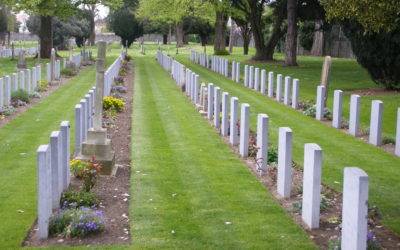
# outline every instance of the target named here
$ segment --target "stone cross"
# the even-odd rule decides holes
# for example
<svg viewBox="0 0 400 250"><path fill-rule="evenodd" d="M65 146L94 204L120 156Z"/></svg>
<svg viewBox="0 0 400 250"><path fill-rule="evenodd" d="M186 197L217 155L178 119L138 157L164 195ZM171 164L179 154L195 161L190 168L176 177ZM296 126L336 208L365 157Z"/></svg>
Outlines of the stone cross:
<svg viewBox="0 0 400 250"><path fill-rule="evenodd" d="M98 42L98 53L96 67L96 88L95 103L95 107L93 125L94 130L101 130L102 128L102 119L103 105L104 83L105 66L106 48L106 43L105 41L102 41Z"/></svg>
<svg viewBox="0 0 400 250"><path fill-rule="evenodd" d="M332 61L330 56L326 56L324 60L324 62L321 75L321 85L326 87L326 92L328 92L328 90L330 78L331 65ZM326 94L324 101L324 106L326 106L327 95Z"/></svg>

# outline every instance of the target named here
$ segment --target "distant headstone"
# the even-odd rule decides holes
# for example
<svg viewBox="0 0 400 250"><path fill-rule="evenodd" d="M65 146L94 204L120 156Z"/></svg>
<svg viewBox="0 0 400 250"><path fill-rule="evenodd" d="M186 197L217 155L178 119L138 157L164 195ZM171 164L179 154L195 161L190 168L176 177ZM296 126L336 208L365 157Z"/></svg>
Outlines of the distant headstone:
<svg viewBox="0 0 400 250"><path fill-rule="evenodd" d="M26 61L25 58L25 51L21 49L19 52L18 59L17 68L20 69L26 69L27 67Z"/></svg>

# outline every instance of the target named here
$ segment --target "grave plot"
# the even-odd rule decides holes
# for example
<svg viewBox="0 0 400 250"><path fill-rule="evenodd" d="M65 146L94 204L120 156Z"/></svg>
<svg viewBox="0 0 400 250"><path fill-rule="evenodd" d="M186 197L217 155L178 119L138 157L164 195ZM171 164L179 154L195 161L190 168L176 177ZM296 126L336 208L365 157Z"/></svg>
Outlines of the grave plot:
<svg viewBox="0 0 400 250"><path fill-rule="evenodd" d="M132 196L130 213L133 247L142 248L153 248L169 246L175 248L255 248L314 249L314 245L304 232L289 217L259 182L251 174L240 160L218 136L208 124L195 110L183 96L181 92L165 72L155 62L153 55L135 57L135 82L132 125Z"/></svg>
<svg viewBox="0 0 400 250"><path fill-rule="evenodd" d="M2 127L0 130L0 137L2 142L0 145L0 169L1 177L0 186L2 189L1 195L2 201L0 205L1 212L0 217L2 222L0 228L0 245L6 249L18 248L25 238L28 231L37 215L36 212L36 152L38 145L48 142L51 131L58 129L61 121L65 120L70 121L71 129L71 135L75 133L74 105L80 101L81 99L93 85L95 81L95 72L93 66L84 70L68 84L63 85L46 98ZM113 53L106 60L107 68L115 59L117 54ZM73 146L74 140L72 136L71 143ZM18 219L18 223L14 222Z"/></svg>
<svg viewBox="0 0 400 250"><path fill-rule="evenodd" d="M249 130L249 121L250 105L246 103L241 104L240 120L236 120L238 116L237 97L231 97L231 113L229 141L235 152L245 159L247 164L255 174L260 174L259 178L274 194L288 211L294 214L296 221L303 224L306 229L314 229L310 232L310 237L322 248L331 248L341 244L342 248L361 249L375 247L391 248L400 245L400 238L380 225L376 209L367 207L369 177L364 171L355 167L344 167L343 208L337 203L342 199L340 194L324 187L324 193L321 194L321 177L322 151L319 145L312 143L304 144L304 175L299 169L299 164L292 161L293 131L288 127L279 127L279 144L277 157L273 149L269 152L268 140L269 118L267 114L257 114L257 134ZM184 89L186 94L193 103L207 118L222 136L226 136L229 117L228 92L223 92L222 104L220 96L221 88L209 82L207 89L204 84L198 85L198 76L188 68L158 51L157 56L158 61L167 71L171 71L171 75L180 89ZM320 209L322 218L320 228ZM197 97L200 90L200 101ZM239 130L240 140L237 140ZM224 138L227 143L228 138Z"/></svg>
<svg viewBox="0 0 400 250"><path fill-rule="evenodd" d="M226 78L213 73L201 66L195 64L191 64L185 59L179 59L200 75L200 81L217 84L220 87L243 102L250 104L253 111L250 116L250 128L256 132L256 113L265 113L274 118L270 125L270 136L272 144L276 147L278 139L278 128L282 126L290 127L293 131L296 139L293 145L293 160L301 163L303 159L303 144L311 142L315 142L327 152L324 157L323 182L330 187L340 192L342 188L343 170L343 166L359 166L369 175L372 180L370 187L370 194L369 203L371 207L377 207L381 216L381 222L387 227L397 233L400 231L400 217L396 208L400 205L400 203L393 202L399 194L395 190L399 190L398 182L395 181L399 175L397 169L400 163L400 159L393 155L388 154L381 149L367 144L348 135L327 126L294 110L267 98L261 94L237 84ZM383 168L376 166L382 166L383 162L385 167Z"/></svg>

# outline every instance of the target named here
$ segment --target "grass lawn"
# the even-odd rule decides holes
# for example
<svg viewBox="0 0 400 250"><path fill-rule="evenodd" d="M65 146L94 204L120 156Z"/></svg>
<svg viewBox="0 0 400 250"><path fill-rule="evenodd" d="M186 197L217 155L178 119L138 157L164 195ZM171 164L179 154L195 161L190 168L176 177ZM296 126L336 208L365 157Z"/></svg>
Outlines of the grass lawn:
<svg viewBox="0 0 400 250"><path fill-rule="evenodd" d="M62 86L53 93L0 129L0 213L0 249L14 249L19 247L36 217L36 151L39 145L49 143L49 138L51 131L58 130L60 122L64 120L69 120L71 125L71 145L73 145L74 133L74 107L95 82L95 68L92 66L81 71L79 75L71 79L68 84ZM107 59L107 64L110 65L116 58L115 54Z"/></svg>
<svg viewBox="0 0 400 250"><path fill-rule="evenodd" d="M211 82L221 87L221 90L229 92L231 96L237 96L241 103L249 103L251 107L251 129L256 132L256 117L258 113L267 113L270 117L270 136L272 144L277 145L278 127L288 126L292 128L293 132L293 149L294 159L298 164L303 164L303 148L305 143L315 142L319 144L324 151L323 168L323 182L341 192L342 186L343 168L347 166L356 166L361 168L369 174L370 178L370 201L371 205L377 205L383 214L383 223L397 233L400 233L400 181L399 183L400 175L399 169L400 163L400 158L386 152L381 149L371 145L319 122L312 118L304 115L299 112L278 103L256 92L231 81L224 77L196 64L190 63L187 57L181 56L180 59L193 70L199 74L202 82Z"/></svg>
<svg viewBox="0 0 400 250"><path fill-rule="evenodd" d="M315 247L301 228L294 223L241 161L220 138L206 120L202 118L169 77L156 62L153 54L135 57L135 79L132 139L132 160L133 164L131 186L131 202L130 212L133 247L139 249L148 248L209 249L239 249L243 248L262 249L311 249ZM224 222L232 222L229 226Z"/></svg>
<svg viewBox="0 0 400 250"><path fill-rule="evenodd" d="M244 56L241 48L235 47L233 53L226 57L231 61L235 60L241 62L242 77L244 77L244 64L252 64L268 71L274 71L276 80L276 74L285 75L300 79L300 96L301 100L316 100L316 89L320 82L323 57L303 56L298 56L299 67L287 67L283 66L284 54L279 53L275 53L275 62L261 63L256 63L248 61L255 52L254 48L250 48L249 55ZM374 83L369 76L366 70L361 67L354 59L333 58L332 65L330 86L328 92L329 96L327 106L332 111L333 92L336 88L344 91L343 115L348 119L349 115L349 109L350 91L362 89L377 88L383 87ZM361 99L361 125L365 128L369 127L370 117L370 108L372 100L380 100L384 102L383 131L385 136L395 138L395 133L397 114L397 108L400 107L400 93L393 93L391 94L364 96ZM190 46L200 52L205 51L200 46L196 45ZM207 53L213 53L213 47L207 46Z"/></svg>

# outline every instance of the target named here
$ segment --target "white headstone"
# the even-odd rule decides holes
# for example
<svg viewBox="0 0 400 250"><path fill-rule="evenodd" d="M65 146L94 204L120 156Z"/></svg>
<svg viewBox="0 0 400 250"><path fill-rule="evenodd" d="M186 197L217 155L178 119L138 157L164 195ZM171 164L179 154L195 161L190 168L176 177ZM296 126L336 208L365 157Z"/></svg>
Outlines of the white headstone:
<svg viewBox="0 0 400 250"><path fill-rule="evenodd" d="M290 76L286 76L285 78L284 95L284 104L289 106L290 104L290 98L291 82L291 78Z"/></svg>
<svg viewBox="0 0 400 250"><path fill-rule="evenodd" d="M48 236L48 231L49 221L52 211L52 194L51 171L51 164L50 149L49 145L41 145L37 150L37 175L38 179L37 184L37 194L38 200L37 204L38 224L38 239L46 239Z"/></svg>
<svg viewBox="0 0 400 250"><path fill-rule="evenodd" d="M246 158L247 158L248 154L249 138L249 127L250 109L250 105L244 102L241 106L241 112L240 131L240 144L239 149L241 157Z"/></svg>
<svg viewBox="0 0 400 250"><path fill-rule="evenodd" d="M398 108L397 113L396 135L395 150L395 155L400 156L400 108Z"/></svg>
<svg viewBox="0 0 400 250"><path fill-rule="evenodd" d="M214 90L214 125L216 128L220 128L220 122L221 104L221 91L219 87L215 87Z"/></svg>
<svg viewBox="0 0 400 250"><path fill-rule="evenodd" d="M273 72L269 72L268 75L268 97L273 98L274 90L274 74Z"/></svg>
<svg viewBox="0 0 400 250"><path fill-rule="evenodd" d="M195 76L194 83L194 100L195 104L199 104L199 75L196 74Z"/></svg>
<svg viewBox="0 0 400 250"><path fill-rule="evenodd" d="M349 128L349 133L354 136L358 136L359 134L359 129L360 109L360 96L358 95L353 94L352 96L351 94L350 105L350 109Z"/></svg>
<svg viewBox="0 0 400 250"><path fill-rule="evenodd" d="M382 131L382 127L383 109L383 102L379 100L373 100L372 103L371 107L370 128L369 143L376 146L380 146L382 141L381 135Z"/></svg>
<svg viewBox="0 0 400 250"><path fill-rule="evenodd" d="M282 100L282 75L280 74L278 74L277 77L276 95L276 100L279 102L283 101Z"/></svg>
<svg viewBox="0 0 400 250"><path fill-rule="evenodd" d="M9 106L11 103L11 79L8 75L4 77L4 94L5 100L4 105Z"/></svg>
<svg viewBox="0 0 400 250"><path fill-rule="evenodd" d="M258 114L257 127L257 159L258 167L259 167L261 171L265 172L266 171L268 156L268 135L269 119L268 115L264 114Z"/></svg>
<svg viewBox="0 0 400 250"><path fill-rule="evenodd" d="M298 108L299 94L299 79L293 79L292 94L292 104L291 104L293 109L297 109Z"/></svg>
<svg viewBox="0 0 400 250"><path fill-rule="evenodd" d="M363 250L367 248L368 206L368 183L369 185L368 175L361 169L354 167L346 167L344 170L343 193L342 219L341 246L341 250Z"/></svg>
<svg viewBox="0 0 400 250"><path fill-rule="evenodd" d="M62 162L62 156L61 152L62 146L60 131L53 131L50 136L51 158L51 172L52 178L51 176L52 182L52 205L53 209L59 208L60 199L63 188L64 181L63 174L64 174Z"/></svg>
<svg viewBox="0 0 400 250"><path fill-rule="evenodd" d="M244 72L244 86L247 87L249 86L249 66L247 65L245 65Z"/></svg>
<svg viewBox="0 0 400 250"><path fill-rule="evenodd" d="M231 77L232 81L235 81L236 73L236 62L234 61L232 61L231 72Z"/></svg>
<svg viewBox="0 0 400 250"><path fill-rule="evenodd" d="M240 62L237 62L236 67L236 82L239 83L240 81Z"/></svg>
<svg viewBox="0 0 400 250"><path fill-rule="evenodd" d="M81 144L83 141L83 124L82 126L83 120L83 116L82 118L83 113L82 106L81 104L77 104L75 107L75 155L79 154L81 148Z"/></svg>
<svg viewBox="0 0 400 250"><path fill-rule="evenodd" d="M229 93L225 92L223 92L222 95L222 114L221 131L221 135L224 136L228 136L229 132Z"/></svg>
<svg viewBox="0 0 400 250"><path fill-rule="evenodd" d="M249 88L251 88L251 90L254 86L254 66L250 66L249 69L248 87Z"/></svg>
<svg viewBox="0 0 400 250"><path fill-rule="evenodd" d="M12 76L12 91L17 91L19 87L18 84L19 80L18 82L18 75L17 73L13 73Z"/></svg>
<svg viewBox="0 0 400 250"><path fill-rule="evenodd" d="M254 90L259 91L260 89L260 72L259 68L255 68L254 73Z"/></svg>
<svg viewBox="0 0 400 250"><path fill-rule="evenodd" d="M278 163L277 186L277 191L280 196L284 198L290 197L292 180L292 130L287 127L279 127L279 134L278 157Z"/></svg>
<svg viewBox="0 0 400 250"><path fill-rule="evenodd" d="M341 128L342 118L342 107L343 91L339 90L335 90L334 92L333 109L333 113L332 126L335 128L339 129Z"/></svg>
<svg viewBox="0 0 400 250"><path fill-rule="evenodd" d="M325 86L321 85L320 84L317 88L317 94L316 111L316 119L321 121L324 117L324 105L325 93L326 89Z"/></svg>
<svg viewBox="0 0 400 250"><path fill-rule="evenodd" d="M230 107L230 141L231 145L237 145L239 142L238 128L239 114L238 116L239 110L238 103L238 99L237 97L233 97L231 98Z"/></svg>
<svg viewBox="0 0 400 250"><path fill-rule="evenodd" d="M3 107L5 104L4 84L4 78L0 78L0 107Z"/></svg>
<svg viewBox="0 0 400 250"><path fill-rule="evenodd" d="M260 90L261 94L266 95L266 70L264 69L262 69L261 72L260 85L261 83Z"/></svg>
<svg viewBox="0 0 400 250"><path fill-rule="evenodd" d="M208 99L208 103L207 108L208 106L207 114L207 118L211 121L213 119L214 103L214 86L211 82L210 84L209 82L208 87L207 95Z"/></svg>
<svg viewBox="0 0 400 250"><path fill-rule="evenodd" d="M61 138L62 144L62 151L61 149L62 155L61 160L62 164L63 174L63 190L65 190L68 188L70 181L70 163L69 159L70 155L70 126L69 121L62 121L60 125L60 129L62 140Z"/></svg>
<svg viewBox="0 0 400 250"><path fill-rule="evenodd" d="M320 209L321 197L321 180L322 158L322 150L317 144L313 143L308 143L304 145L304 160L303 185L302 208L302 219L305 224L311 229L319 228Z"/></svg>

